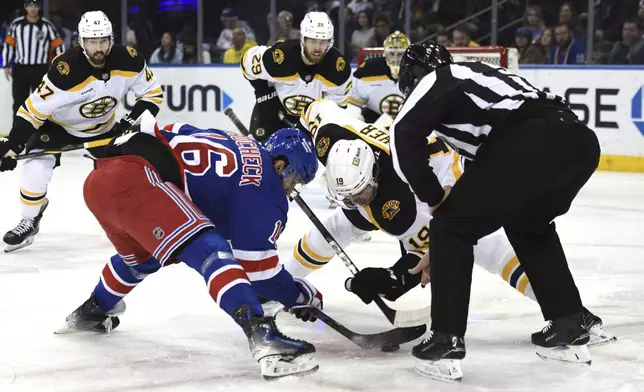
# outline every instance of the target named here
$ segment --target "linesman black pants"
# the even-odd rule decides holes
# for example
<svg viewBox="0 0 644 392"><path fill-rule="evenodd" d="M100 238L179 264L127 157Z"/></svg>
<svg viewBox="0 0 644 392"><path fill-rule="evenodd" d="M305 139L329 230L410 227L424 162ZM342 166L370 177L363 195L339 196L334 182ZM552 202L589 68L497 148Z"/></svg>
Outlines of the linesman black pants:
<svg viewBox="0 0 644 392"><path fill-rule="evenodd" d="M16 114L20 106L24 103L31 93L31 92L37 88L48 70L48 65L23 65L17 64L13 66L12 73L12 85L13 109L14 116Z"/></svg>
<svg viewBox="0 0 644 392"><path fill-rule="evenodd" d="M473 263L473 247L479 239L503 227L529 279L545 319L552 320L582 311L582 305L578 290L571 275L564 252L553 221L555 217L565 214L579 191L595 170L599 162L600 150L597 138L594 132L579 122L574 114L547 107L501 129L494 129L479 150L474 161L470 163L446 200L437 210L430 225L430 270L432 301L432 329L464 337L466 331Z"/></svg>

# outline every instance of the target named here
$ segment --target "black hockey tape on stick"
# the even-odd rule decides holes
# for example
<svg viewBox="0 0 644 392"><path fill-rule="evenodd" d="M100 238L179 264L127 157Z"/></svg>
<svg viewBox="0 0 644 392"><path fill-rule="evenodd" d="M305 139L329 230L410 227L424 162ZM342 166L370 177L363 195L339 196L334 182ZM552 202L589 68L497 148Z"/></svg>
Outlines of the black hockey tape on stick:
<svg viewBox="0 0 644 392"><path fill-rule="evenodd" d="M297 128L296 124L295 124L289 119L288 119L282 111L279 111L278 114L279 119L285 123L291 128Z"/></svg>
<svg viewBox="0 0 644 392"><path fill-rule="evenodd" d="M26 154L18 155L14 156L16 160L21 160L35 158L47 155L49 155L76 150L93 148L107 145L113 138L108 138L82 143L65 146L57 150L48 150Z"/></svg>
<svg viewBox="0 0 644 392"><path fill-rule="evenodd" d="M398 327L410 327L423 325L429 322L430 316L430 307L414 310L398 311L389 307L378 295L373 300L383 313L391 324ZM340 258L344 264L354 276L359 270L346 253L321 222L305 201L302 198L298 190L294 190L291 196L296 202Z"/></svg>
<svg viewBox="0 0 644 392"><path fill-rule="evenodd" d="M250 133L249 131L237 116L231 107L229 107L224 110L224 114L230 119L237 128L244 136L248 136Z"/></svg>

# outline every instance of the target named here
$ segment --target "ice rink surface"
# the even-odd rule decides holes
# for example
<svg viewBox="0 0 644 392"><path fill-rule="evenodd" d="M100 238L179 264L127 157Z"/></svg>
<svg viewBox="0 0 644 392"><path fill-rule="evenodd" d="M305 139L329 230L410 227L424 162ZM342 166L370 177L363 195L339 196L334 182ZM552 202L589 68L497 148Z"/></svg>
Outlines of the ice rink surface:
<svg viewBox="0 0 644 392"><path fill-rule="evenodd" d="M32 247L0 256L0 391L120 392L131 391L405 391L566 391L644 391L644 175L598 172L582 191L568 214L556 221L570 264L586 306L603 319L607 329L618 335L618 343L591 349L594 361L590 367L544 362L535 355L529 336L544 325L537 305L516 292L500 278L475 267L463 383L450 385L424 379L414 372L408 343L397 352L364 351L320 323L306 325L286 315L279 315L278 324L284 333L316 344L320 371L307 377L264 382L248 350L246 338L234 322L212 302L199 275L184 265L170 266L149 277L126 298L128 309L119 328L110 336L91 334L55 335L51 332L62 324L66 315L86 300L97 281L102 267L114 252L82 200L82 184L92 165L87 159L74 156L63 158L63 166L56 170L49 192L51 203L41 224L41 231ZM342 287L349 273L338 259L310 277L324 295L326 312L357 332L377 332L390 328L374 304L366 306ZM359 266L391 266L400 254L396 242L377 232L371 241L348 247L347 252ZM18 171L0 175L0 228L3 233L18 223ZM279 242L280 254L286 254L311 223L293 202L287 227ZM421 307L429 304L429 290L417 288L395 303L396 309ZM330 214L320 188L312 185L302 195L321 217Z"/></svg>

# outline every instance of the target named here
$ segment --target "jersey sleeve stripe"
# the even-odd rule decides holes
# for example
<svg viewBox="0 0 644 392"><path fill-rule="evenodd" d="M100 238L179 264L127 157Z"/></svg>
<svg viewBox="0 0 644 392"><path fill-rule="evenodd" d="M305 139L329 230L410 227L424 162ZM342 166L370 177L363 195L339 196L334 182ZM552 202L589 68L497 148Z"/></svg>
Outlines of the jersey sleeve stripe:
<svg viewBox="0 0 644 392"><path fill-rule="evenodd" d="M391 79L386 75L378 75L376 76L368 76L360 78L357 78L360 80L364 82L368 82L383 81Z"/></svg>
<svg viewBox="0 0 644 392"><path fill-rule="evenodd" d="M33 115L42 121L44 121L50 117L52 115L46 115L41 113L37 110L35 108L32 100L30 96L26 101L26 106L28 111Z"/></svg>
<svg viewBox="0 0 644 392"><path fill-rule="evenodd" d="M366 102L357 98L353 96L349 96L347 99L349 103L362 107L366 105Z"/></svg>
<svg viewBox="0 0 644 392"><path fill-rule="evenodd" d="M308 245L306 237L306 233L301 239L300 241L303 249L306 254L311 256L314 259L321 262L327 262L331 260L333 256L329 257L325 257L318 254L311 249Z"/></svg>
<svg viewBox="0 0 644 392"><path fill-rule="evenodd" d="M25 110L23 106L21 106L18 111L17 115L23 118L29 122L36 128L38 128L43 125L44 121L40 121L29 113L27 110Z"/></svg>
<svg viewBox="0 0 644 392"><path fill-rule="evenodd" d="M139 72L129 71L118 70L114 70L110 71L110 77L119 76L127 78L135 77L139 75Z"/></svg>

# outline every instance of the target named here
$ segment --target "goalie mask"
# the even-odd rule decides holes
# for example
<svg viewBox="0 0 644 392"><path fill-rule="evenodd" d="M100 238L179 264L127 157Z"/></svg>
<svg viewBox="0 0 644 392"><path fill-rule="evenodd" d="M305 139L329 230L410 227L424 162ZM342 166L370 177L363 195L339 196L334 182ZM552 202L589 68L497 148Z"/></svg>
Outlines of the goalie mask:
<svg viewBox="0 0 644 392"><path fill-rule="evenodd" d="M327 195L332 199L338 202L343 208L352 209L369 204L377 194L377 185L378 168L374 153L367 143L360 139L356 140L340 140L333 144L328 156L325 175L327 186Z"/></svg>
<svg viewBox="0 0 644 392"><path fill-rule="evenodd" d="M410 45L410 40L406 35L398 31L396 31L387 37L384 43L384 48L383 55L394 79L398 79L399 75L400 66L403 54Z"/></svg>
<svg viewBox="0 0 644 392"><path fill-rule="evenodd" d="M301 36L300 40L302 57L311 63L316 64L320 62L333 45L334 41L334 28L332 23L327 14L323 12L308 12L305 16L300 25L300 32Z"/></svg>

